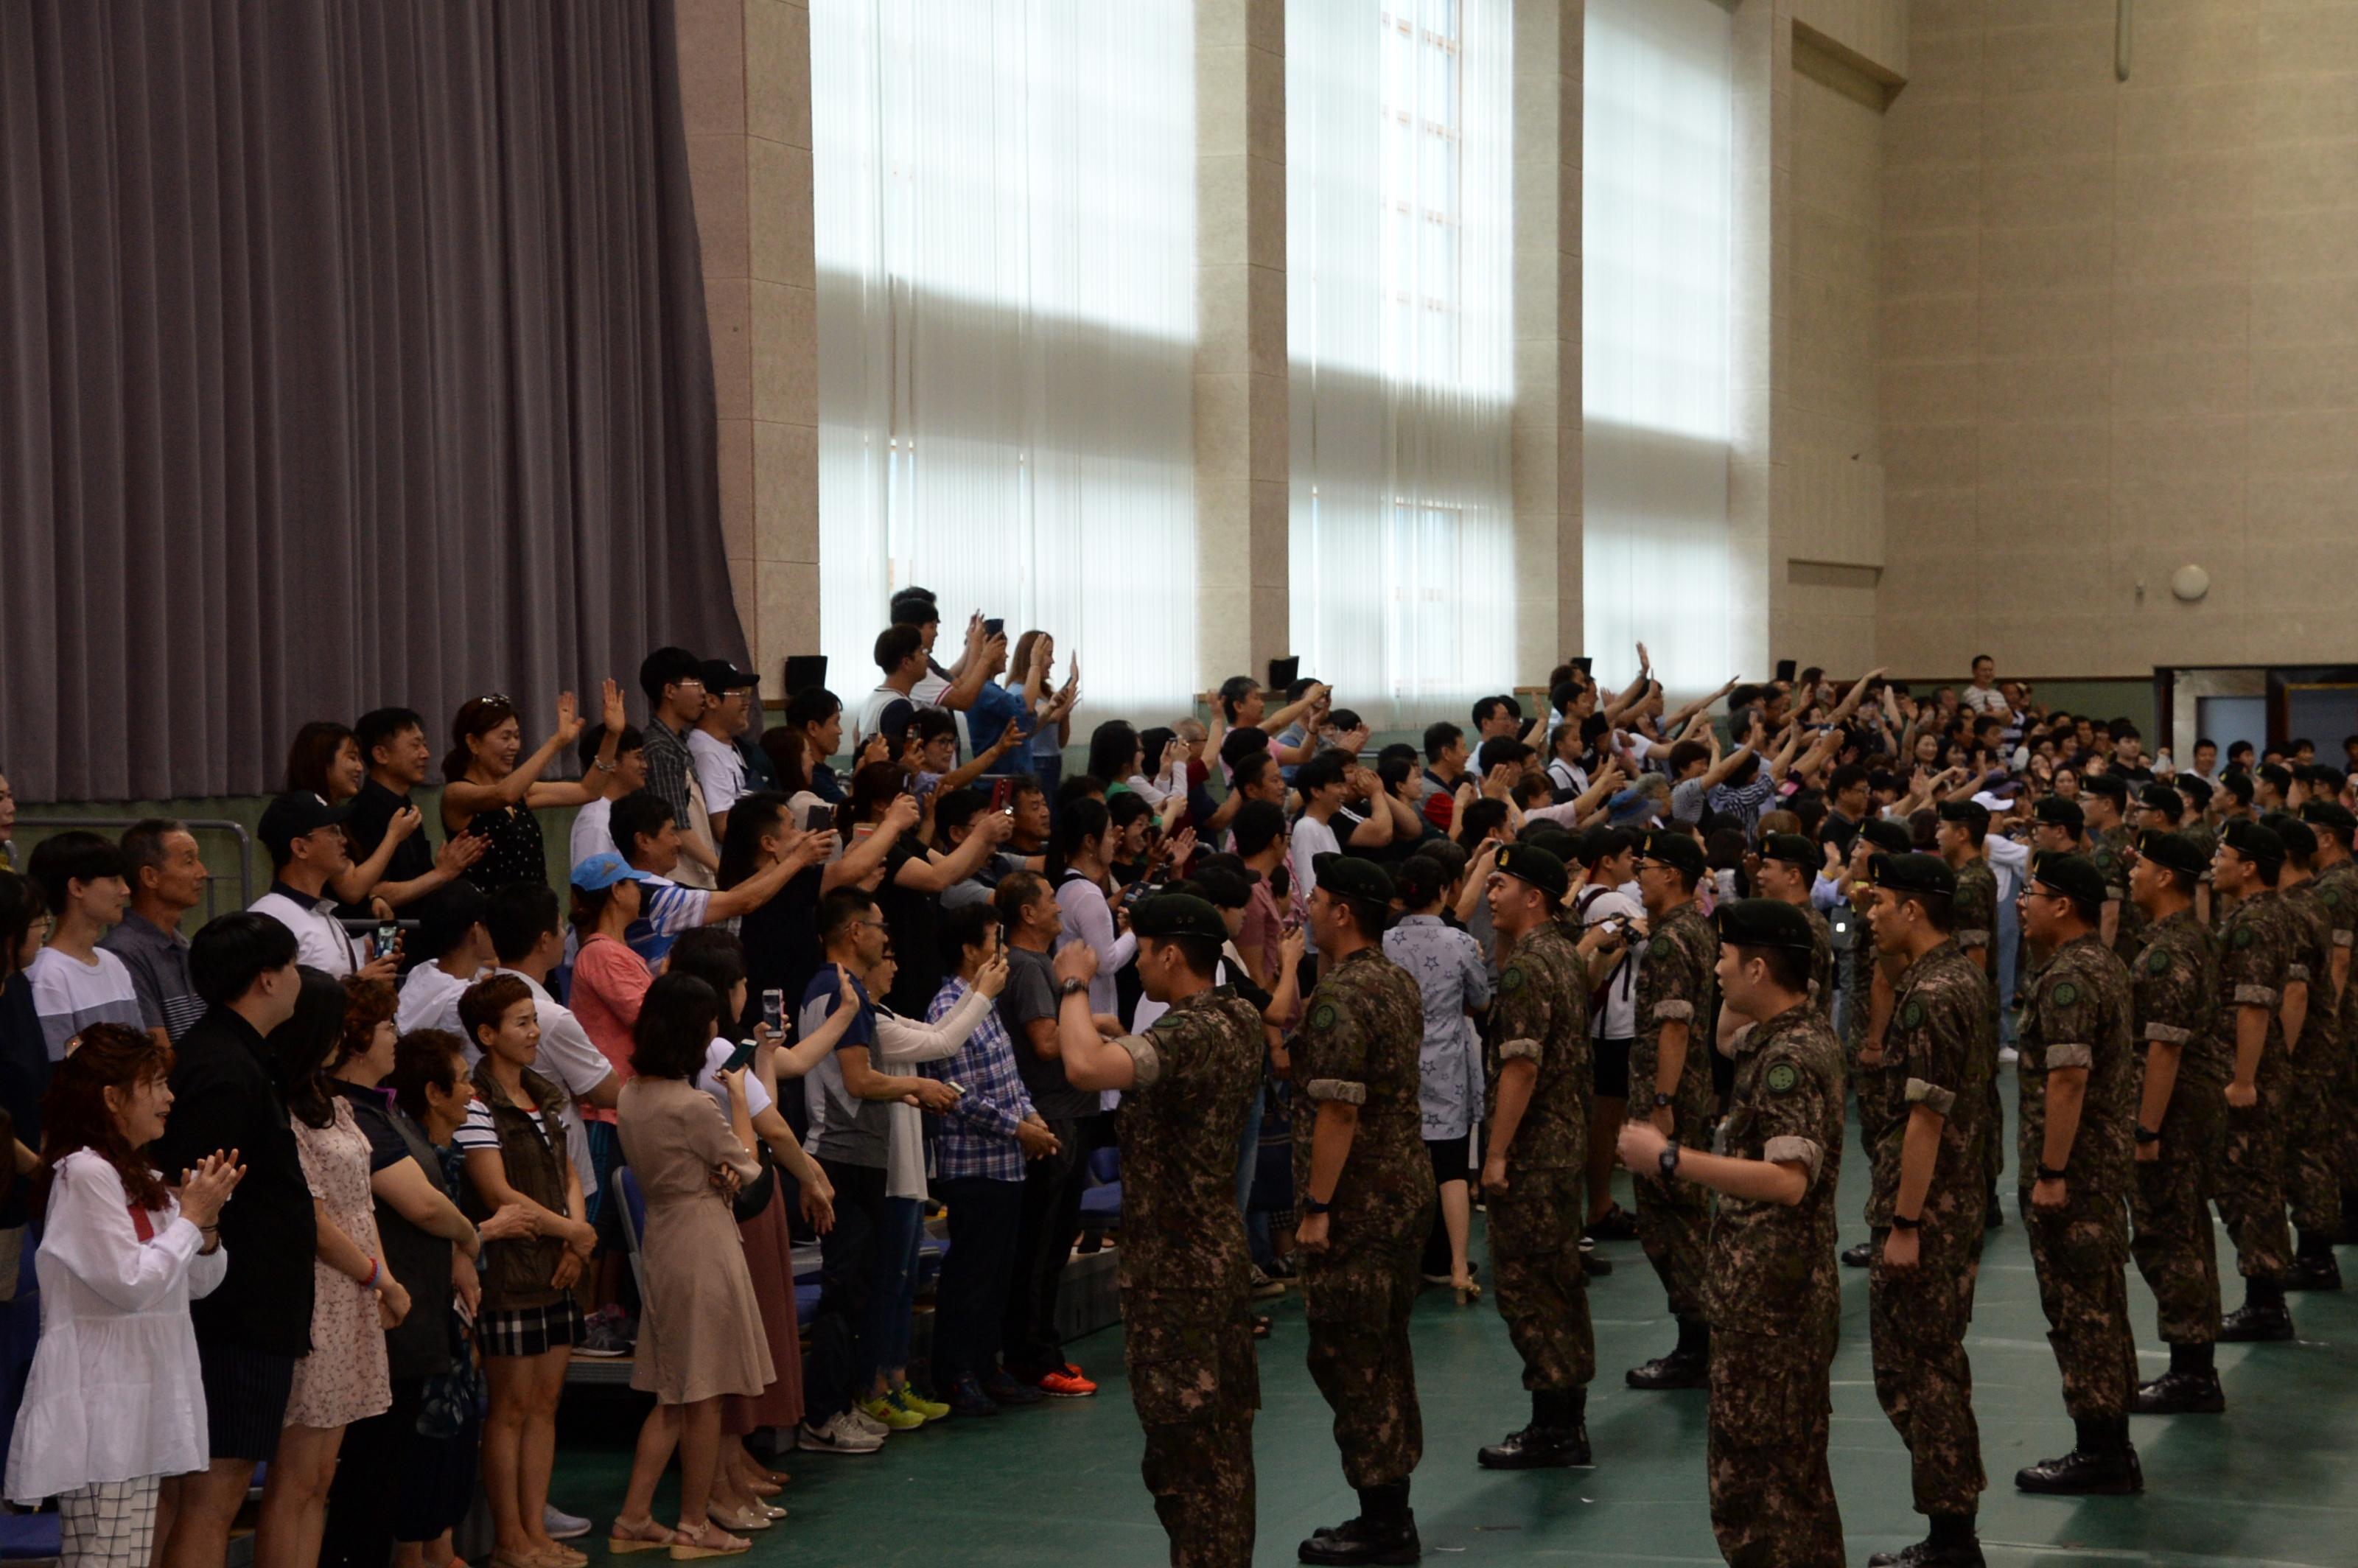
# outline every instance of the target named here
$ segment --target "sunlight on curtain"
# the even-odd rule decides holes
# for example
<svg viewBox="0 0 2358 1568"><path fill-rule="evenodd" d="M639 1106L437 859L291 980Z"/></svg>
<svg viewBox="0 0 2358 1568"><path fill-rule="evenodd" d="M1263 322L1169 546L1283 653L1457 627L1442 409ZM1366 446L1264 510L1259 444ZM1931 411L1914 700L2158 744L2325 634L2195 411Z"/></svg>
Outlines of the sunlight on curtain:
<svg viewBox="0 0 2358 1568"><path fill-rule="evenodd" d="M1511 686L1515 633L1509 440L1512 388L1511 6L1501 0L1290 0L1286 40L1291 485L1291 618L1304 672L1342 682L1336 698L1380 727L1445 715L1474 697Z"/></svg>
<svg viewBox="0 0 2358 1568"><path fill-rule="evenodd" d="M1089 707L1131 714L1182 710L1195 676L1192 400L1195 323L1194 33L1186 0L816 0L811 8L816 227L819 328L821 629L834 687L849 700L875 683L870 651L893 589L914 582L936 590L946 612L941 659L950 662L968 610L1055 632L1062 656L1078 654Z"/></svg>
<svg viewBox="0 0 2358 1568"><path fill-rule="evenodd" d="M1588 0L1585 18L1584 185L1585 618L1587 645L1610 662L1640 639L1649 643L1660 678L1677 694L1713 688L1730 675L1728 470L1731 440L1730 346L1733 207L1732 23L1715 0Z"/></svg>

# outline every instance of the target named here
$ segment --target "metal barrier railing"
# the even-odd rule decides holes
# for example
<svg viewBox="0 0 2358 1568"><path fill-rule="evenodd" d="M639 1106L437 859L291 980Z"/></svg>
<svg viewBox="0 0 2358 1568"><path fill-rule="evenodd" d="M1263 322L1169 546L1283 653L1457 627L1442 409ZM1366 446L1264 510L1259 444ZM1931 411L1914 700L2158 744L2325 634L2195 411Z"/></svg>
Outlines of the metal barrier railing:
<svg viewBox="0 0 2358 1568"><path fill-rule="evenodd" d="M233 819L184 817L176 819L199 837L200 852L205 833L225 834L235 841L235 872L238 892L234 909L246 909L253 902L252 838L243 825ZM146 816L18 816L16 826L20 829L32 828L52 831L71 829L124 828L150 818ZM222 881L222 873L207 860L208 877L205 887L204 918L209 920L217 913L215 887Z"/></svg>

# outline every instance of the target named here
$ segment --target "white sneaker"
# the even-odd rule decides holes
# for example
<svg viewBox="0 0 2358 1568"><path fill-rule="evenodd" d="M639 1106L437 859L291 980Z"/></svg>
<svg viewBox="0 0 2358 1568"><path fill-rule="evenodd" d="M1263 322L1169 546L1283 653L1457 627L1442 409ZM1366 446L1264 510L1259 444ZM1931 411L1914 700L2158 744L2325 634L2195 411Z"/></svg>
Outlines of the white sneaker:
<svg viewBox="0 0 2358 1568"><path fill-rule="evenodd" d="M2019 1062L2019 1051L2013 1046L2001 1046L1997 1058L2000 1065L2013 1065Z"/></svg>
<svg viewBox="0 0 2358 1568"><path fill-rule="evenodd" d="M874 1418L854 1403L845 1413L860 1432L872 1435L881 1440L891 1435L892 1429L884 1422Z"/></svg>
<svg viewBox="0 0 2358 1568"><path fill-rule="evenodd" d="M816 1428L806 1422L798 1430L797 1445L802 1451L849 1454L873 1454L884 1444L882 1437L865 1429L853 1419L858 1412L847 1410Z"/></svg>
<svg viewBox="0 0 2358 1568"><path fill-rule="evenodd" d="M561 1541L575 1539L588 1534L591 1524L590 1519L566 1513L552 1505L544 1505L544 1529L552 1539Z"/></svg>

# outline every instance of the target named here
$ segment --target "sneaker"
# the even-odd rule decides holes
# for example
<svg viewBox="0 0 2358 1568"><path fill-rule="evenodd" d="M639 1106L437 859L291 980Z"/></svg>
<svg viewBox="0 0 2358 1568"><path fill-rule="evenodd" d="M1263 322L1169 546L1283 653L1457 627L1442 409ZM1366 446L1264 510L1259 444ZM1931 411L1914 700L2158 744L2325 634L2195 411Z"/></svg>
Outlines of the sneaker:
<svg viewBox="0 0 2358 1568"><path fill-rule="evenodd" d="M583 1341L574 1347L575 1355L608 1358L628 1356L633 1352L637 1330L636 1323L617 1305L611 1305L600 1309L588 1319Z"/></svg>
<svg viewBox="0 0 2358 1568"><path fill-rule="evenodd" d="M919 1395L911 1384L903 1383L888 1392L887 1400L930 1421L943 1419L951 1412L948 1404Z"/></svg>
<svg viewBox="0 0 2358 1568"><path fill-rule="evenodd" d="M1269 1278L1286 1283L1291 1283L1296 1280L1299 1271L1291 1257L1275 1259L1263 1268L1263 1271Z"/></svg>
<svg viewBox="0 0 2358 1568"><path fill-rule="evenodd" d="M979 1378L981 1390L1000 1406L1037 1404L1044 1396L1041 1390L1013 1377L1001 1369L994 1369Z"/></svg>
<svg viewBox="0 0 2358 1568"><path fill-rule="evenodd" d="M866 1429L854 1420L855 1411L846 1410L816 1428L806 1422L798 1428L796 1446L806 1452L859 1454L874 1454L884 1444L882 1436Z"/></svg>
<svg viewBox="0 0 2358 1568"><path fill-rule="evenodd" d="M1251 1271L1249 1284L1249 1293L1252 1299L1260 1300L1270 1299L1282 1295L1286 1287L1283 1281L1273 1278L1256 1266Z"/></svg>
<svg viewBox="0 0 2358 1568"><path fill-rule="evenodd" d="M1875 1250L1872 1242L1868 1240L1859 1242L1839 1253L1839 1260L1844 1267L1866 1268L1872 1266Z"/></svg>
<svg viewBox="0 0 2358 1568"><path fill-rule="evenodd" d="M860 1430L881 1438L888 1436L892 1429L884 1422L871 1416L855 1403L847 1412L854 1424Z"/></svg>
<svg viewBox="0 0 2358 1568"><path fill-rule="evenodd" d="M1997 1054L1997 1059L2000 1064L2009 1065L2019 1062L2019 1051L2012 1046L2002 1046Z"/></svg>
<svg viewBox="0 0 2358 1568"><path fill-rule="evenodd" d="M882 1424L888 1431L898 1432L913 1430L925 1424L927 1418L922 1413L894 1401L890 1396L857 1400L857 1408L872 1420Z"/></svg>
<svg viewBox="0 0 2358 1568"><path fill-rule="evenodd" d="M1039 1380L1037 1387L1041 1393L1052 1398L1083 1398L1091 1396L1098 1392L1098 1385L1086 1377L1076 1366L1067 1362L1059 1369L1049 1373Z"/></svg>
<svg viewBox="0 0 2358 1568"><path fill-rule="evenodd" d="M1597 1240L1607 1241L1626 1241L1637 1239L1637 1234L1634 1216L1616 1203L1608 1206L1607 1210L1587 1227L1587 1235Z"/></svg>
<svg viewBox="0 0 2358 1568"><path fill-rule="evenodd" d="M579 1538L589 1533L591 1523L590 1519L568 1514L550 1505L544 1505L544 1530L552 1540L563 1541Z"/></svg>
<svg viewBox="0 0 2358 1568"><path fill-rule="evenodd" d="M947 1408L952 1415L962 1418L994 1418L1001 1413L1001 1406L984 1391L978 1379L970 1372L954 1379L947 1391L950 1397Z"/></svg>

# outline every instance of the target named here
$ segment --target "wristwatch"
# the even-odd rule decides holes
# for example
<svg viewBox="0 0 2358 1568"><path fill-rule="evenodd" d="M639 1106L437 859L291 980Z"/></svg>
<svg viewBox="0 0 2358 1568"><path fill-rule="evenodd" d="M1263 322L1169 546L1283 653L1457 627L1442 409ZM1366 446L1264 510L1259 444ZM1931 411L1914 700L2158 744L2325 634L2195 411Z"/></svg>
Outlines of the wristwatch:
<svg viewBox="0 0 2358 1568"><path fill-rule="evenodd" d="M1333 1206L1331 1202L1319 1200L1305 1194L1302 1202L1301 1207L1303 1214L1310 1216L1323 1215L1331 1212Z"/></svg>
<svg viewBox="0 0 2358 1568"><path fill-rule="evenodd" d="M1059 986L1058 995L1060 1000L1078 994L1085 994L1089 989L1088 982L1076 979L1065 979Z"/></svg>
<svg viewBox="0 0 2358 1568"><path fill-rule="evenodd" d="M2161 1138L2159 1131L2138 1125L2135 1131L2135 1141L2140 1145L2158 1143Z"/></svg>
<svg viewBox="0 0 2358 1568"><path fill-rule="evenodd" d="M2042 1164L2037 1167L2037 1176L2039 1181L2063 1181L2067 1179L2067 1170L2063 1168L2050 1168Z"/></svg>
<svg viewBox="0 0 2358 1568"><path fill-rule="evenodd" d="M1675 1102L1672 1095L1658 1092L1652 1098L1651 1105L1655 1108L1665 1108L1672 1107Z"/></svg>
<svg viewBox="0 0 2358 1568"><path fill-rule="evenodd" d="M1891 1217L1890 1222L1891 1228L1902 1231L1915 1231L1920 1228L1920 1217L1913 1218L1900 1216L1895 1213Z"/></svg>
<svg viewBox="0 0 2358 1568"><path fill-rule="evenodd" d="M1682 1147L1678 1141L1671 1140L1665 1145L1659 1158L1660 1173L1666 1182L1674 1177L1682 1156Z"/></svg>

